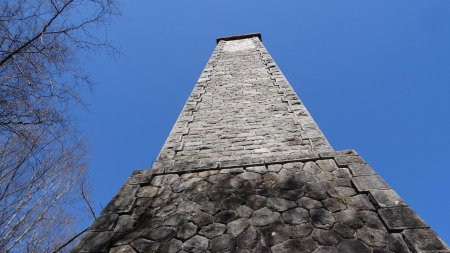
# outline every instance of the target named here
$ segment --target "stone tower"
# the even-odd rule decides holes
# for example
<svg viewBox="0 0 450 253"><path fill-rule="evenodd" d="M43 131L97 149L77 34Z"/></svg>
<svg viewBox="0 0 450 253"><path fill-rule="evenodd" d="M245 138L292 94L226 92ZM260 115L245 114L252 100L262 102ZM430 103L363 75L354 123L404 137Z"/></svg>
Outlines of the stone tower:
<svg viewBox="0 0 450 253"><path fill-rule="evenodd" d="M248 34L217 39L217 45L151 170L135 171L83 237L73 252L112 252L116 253L155 252L342 252L348 253L415 252L450 252L445 244L354 150L334 151L261 42L261 34Z"/></svg>

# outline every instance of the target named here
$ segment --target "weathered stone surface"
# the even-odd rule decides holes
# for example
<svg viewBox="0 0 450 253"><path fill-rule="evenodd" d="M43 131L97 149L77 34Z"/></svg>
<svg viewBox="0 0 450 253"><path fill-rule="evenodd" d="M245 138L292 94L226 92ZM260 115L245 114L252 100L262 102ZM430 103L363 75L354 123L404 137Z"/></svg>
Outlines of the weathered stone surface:
<svg viewBox="0 0 450 253"><path fill-rule="evenodd" d="M252 217L252 221L255 226L263 226L278 222L281 222L281 216L278 212L274 212L267 208L263 208L254 212Z"/></svg>
<svg viewBox="0 0 450 253"><path fill-rule="evenodd" d="M289 253L296 252L300 252L301 246L301 241L297 239L292 239L294 240L288 240L282 243L280 243L272 247L271 248L272 252Z"/></svg>
<svg viewBox="0 0 450 253"><path fill-rule="evenodd" d="M245 200L243 197L237 196L230 196L222 201L222 207L225 209L236 209L242 204L246 201Z"/></svg>
<svg viewBox="0 0 450 253"><path fill-rule="evenodd" d="M318 182L316 183L307 183L305 186L305 192L306 190L305 196L316 200L323 200L328 198L328 195L326 189L329 187L328 184L327 184L323 182Z"/></svg>
<svg viewBox="0 0 450 253"><path fill-rule="evenodd" d="M279 172L281 170L282 166L282 164L271 164L273 165L268 165L268 171L273 172Z"/></svg>
<svg viewBox="0 0 450 253"><path fill-rule="evenodd" d="M136 252L131 246L127 245L122 245L124 246L120 246L112 248L111 249L109 252L110 253L136 253Z"/></svg>
<svg viewBox="0 0 450 253"><path fill-rule="evenodd" d="M359 211L358 214L359 217L364 224L365 227L377 229L387 231L385 226L382 222L377 212L373 211Z"/></svg>
<svg viewBox="0 0 450 253"><path fill-rule="evenodd" d="M247 167L246 170L251 172L260 173L258 174L263 174L269 171L267 169L265 166L249 166L251 167Z"/></svg>
<svg viewBox="0 0 450 253"><path fill-rule="evenodd" d="M365 192L371 190L376 190L389 189L390 187L385 183L383 179L377 175L371 175L369 176L361 176L352 178L353 183L360 192Z"/></svg>
<svg viewBox="0 0 450 253"><path fill-rule="evenodd" d="M302 208L297 208L287 211L283 212L282 215L283 222L289 224L294 224L294 225L308 222L309 220L309 214L307 210Z"/></svg>
<svg viewBox="0 0 450 253"><path fill-rule="evenodd" d="M189 221L190 216L184 213L175 213L171 215L164 220L164 225L167 226L178 226L184 224L188 219Z"/></svg>
<svg viewBox="0 0 450 253"><path fill-rule="evenodd" d="M131 197L133 196L129 196L127 197L117 197L113 198L109 204L105 207L105 211L109 213L125 213L130 212L136 199L137 198Z"/></svg>
<svg viewBox="0 0 450 253"><path fill-rule="evenodd" d="M345 155L341 156L336 156L334 160L335 160L338 166L342 166L356 164L363 164L365 163L363 159L361 157L352 155Z"/></svg>
<svg viewBox="0 0 450 253"><path fill-rule="evenodd" d="M153 198L157 196L160 190L160 188L159 187L149 186L145 186L140 189L137 195L137 197L142 197Z"/></svg>
<svg viewBox="0 0 450 253"><path fill-rule="evenodd" d="M226 225L218 223L214 223L207 226L202 227L199 232L199 234L203 235L208 238L212 238L220 235L223 234L226 229Z"/></svg>
<svg viewBox="0 0 450 253"><path fill-rule="evenodd" d="M250 223L248 219L246 218L242 218L235 220L227 224L227 233L228 233L235 237L239 236L246 228L250 226Z"/></svg>
<svg viewBox="0 0 450 253"><path fill-rule="evenodd" d="M212 239L211 240L211 250L214 252L225 252L233 250L236 248L236 239L231 236L227 234L222 234L224 235L221 235Z"/></svg>
<svg viewBox="0 0 450 253"><path fill-rule="evenodd" d="M261 208L265 206L266 202L266 197L265 197L258 195L252 195L247 198L246 205L254 210L260 209Z"/></svg>
<svg viewBox="0 0 450 253"><path fill-rule="evenodd" d="M314 251L317 247L316 243L313 240L309 239L302 239L304 240L296 239L292 239L276 245L271 248L273 253L274 252L290 253L295 252L305 252L309 253Z"/></svg>
<svg viewBox="0 0 450 253"><path fill-rule="evenodd" d="M414 213L410 208L406 207L393 207L391 208L383 208L378 211L379 215L390 230L394 230L410 228L423 228L428 227L421 218Z"/></svg>
<svg viewBox="0 0 450 253"><path fill-rule="evenodd" d="M222 169L221 168L220 173L229 174L237 174L241 173L245 171L244 168L240 167L238 168Z"/></svg>
<svg viewBox="0 0 450 253"><path fill-rule="evenodd" d="M338 253L337 248L333 246L321 246L317 248L313 253Z"/></svg>
<svg viewBox="0 0 450 253"><path fill-rule="evenodd" d="M295 238L302 238L307 236L310 235L313 230L313 226L311 224L307 223L303 224L301 224L297 225L292 228L292 236Z"/></svg>
<svg viewBox="0 0 450 253"><path fill-rule="evenodd" d="M308 162L304 164L303 169L303 170L316 175L320 173L321 171L321 170L317 164L313 162Z"/></svg>
<svg viewBox="0 0 450 253"><path fill-rule="evenodd" d="M119 218L115 227L114 230L115 233L120 233L125 232L132 231L135 229L136 225L136 218L131 215L121 215Z"/></svg>
<svg viewBox="0 0 450 253"><path fill-rule="evenodd" d="M287 210L296 206L296 203L292 201L281 198L268 198L267 201L266 205L271 209L281 212Z"/></svg>
<svg viewBox="0 0 450 253"><path fill-rule="evenodd" d="M341 223L349 226L353 228L359 228L363 226L363 222L360 219L357 211L353 210L343 210L341 211L334 214L334 215L337 221Z"/></svg>
<svg viewBox="0 0 450 253"><path fill-rule="evenodd" d="M431 229L427 228L423 228L421 229L407 229L402 232L405 241L409 247L415 251L420 252L440 252L441 250L444 252L448 252L449 248L443 243Z"/></svg>
<svg viewBox="0 0 450 253"><path fill-rule="evenodd" d="M104 231L113 230L116 222L119 216L120 215L114 214L103 214L99 216L91 226L90 229L92 231Z"/></svg>
<svg viewBox="0 0 450 253"><path fill-rule="evenodd" d="M168 174L166 175L161 175L155 176L152 180L151 185L159 187L167 185L170 185L179 180L179 176L176 174Z"/></svg>
<svg viewBox="0 0 450 253"><path fill-rule="evenodd" d="M333 230L334 231L343 238L348 239L354 238L355 236L355 230L351 227L348 225L343 224L339 223L335 223Z"/></svg>
<svg viewBox="0 0 450 253"><path fill-rule="evenodd" d="M352 164L348 166L354 176L374 175L376 175L375 171L367 164Z"/></svg>
<svg viewBox="0 0 450 253"><path fill-rule="evenodd" d="M321 209L311 209L310 212L311 219L313 226L318 227L316 228L331 229L334 223L336 221L331 212L330 212L325 209L319 208Z"/></svg>
<svg viewBox="0 0 450 253"><path fill-rule="evenodd" d="M131 185L146 184L150 182L152 175L153 171L151 171L146 169L144 170L139 170L133 171L132 175L129 177L126 183L127 184Z"/></svg>
<svg viewBox="0 0 450 253"><path fill-rule="evenodd" d="M252 209L244 205L243 205L239 207L235 210L237 211L239 216L244 218L248 218L252 215L253 211Z"/></svg>
<svg viewBox="0 0 450 253"><path fill-rule="evenodd" d="M160 245L160 243L150 240L143 238L139 238L131 243L131 246L136 249L140 252L155 252L159 249Z"/></svg>
<svg viewBox="0 0 450 253"><path fill-rule="evenodd" d="M211 214L203 212L199 212L192 215L192 221L197 225L201 227L202 226L204 226L210 224L214 221L214 217Z"/></svg>
<svg viewBox="0 0 450 253"><path fill-rule="evenodd" d="M258 173L246 171L246 172L239 174L238 177L244 180L248 180L250 181L257 180L261 180L262 178L262 176Z"/></svg>
<svg viewBox="0 0 450 253"><path fill-rule="evenodd" d="M388 239L388 235L385 231L366 227L361 227L363 228L358 229L356 234L357 238L361 239L362 241L371 246L378 247L386 247Z"/></svg>
<svg viewBox="0 0 450 253"><path fill-rule="evenodd" d="M330 159L325 159L327 160L320 160L316 161L316 164L320 167L322 171L332 172L338 168L334 160Z"/></svg>
<svg viewBox="0 0 450 253"><path fill-rule="evenodd" d="M207 249L209 245L209 241L207 238L197 235L182 243L182 249L188 252L206 252Z"/></svg>
<svg viewBox="0 0 450 253"><path fill-rule="evenodd" d="M343 200L341 199L333 198L329 198L322 201L322 202L324 206L328 211L335 212L346 209L346 206Z"/></svg>
<svg viewBox="0 0 450 253"><path fill-rule="evenodd" d="M403 239L402 235L397 233L394 233L390 234L388 242L389 246L388 244L389 251L390 250L394 252L405 253L409 253L411 252Z"/></svg>
<svg viewBox="0 0 450 253"><path fill-rule="evenodd" d="M378 205L380 207L389 207L402 206L406 206L406 204L395 191L391 190L369 190L370 194L375 201Z"/></svg>
<svg viewBox="0 0 450 253"><path fill-rule="evenodd" d="M363 194L359 194L348 198L346 201L349 208L357 210L375 210L375 209L367 196Z"/></svg>
<svg viewBox="0 0 450 253"><path fill-rule="evenodd" d="M306 209L322 208L321 207L323 206L321 202L307 197L303 197L297 201L298 205Z"/></svg>
<svg viewBox="0 0 450 253"><path fill-rule="evenodd" d="M244 232L239 235L237 243L238 247L244 249L254 249L255 245L259 242L259 236L257 230L253 227L248 227Z"/></svg>
<svg viewBox="0 0 450 253"><path fill-rule="evenodd" d="M351 240L345 240L341 242L338 246L338 252L353 253L371 253L370 249L367 248L362 242L358 240L353 239Z"/></svg>
<svg viewBox="0 0 450 253"><path fill-rule="evenodd" d="M338 244L341 240L339 236L334 232L332 230L314 229L314 230L312 233L312 238L319 244L325 246L334 246Z"/></svg>
<svg viewBox="0 0 450 253"><path fill-rule="evenodd" d="M291 230L289 226L285 224L272 224L270 225L265 227L261 229L262 238L264 242L264 244L268 246L272 246L284 241L290 238L291 234Z"/></svg>
<svg viewBox="0 0 450 253"><path fill-rule="evenodd" d="M226 224L238 218L238 215L236 211L232 210L224 210L215 215L214 218L215 222L219 223Z"/></svg>
<svg viewBox="0 0 450 253"><path fill-rule="evenodd" d="M350 171L349 173L348 169L344 168L339 168L335 170L332 173L332 175L338 178L350 178L351 176Z"/></svg>
<svg viewBox="0 0 450 253"><path fill-rule="evenodd" d="M174 228L170 227L158 227L160 228L151 229L148 233L144 234L144 237L156 241L165 241L170 239L174 237L177 233L177 232Z"/></svg>
<svg viewBox="0 0 450 253"><path fill-rule="evenodd" d="M106 232L86 232L84 236L81 240L79 244L71 251L74 252L78 252L82 251L93 252L106 252L108 249L111 238L112 240L113 233L109 231L104 231Z"/></svg>
<svg viewBox="0 0 450 253"><path fill-rule="evenodd" d="M179 252L182 248L182 243L180 240L172 239L172 240L164 244L165 245L161 248L160 252L170 253L174 253Z"/></svg>
<svg viewBox="0 0 450 253"><path fill-rule="evenodd" d="M195 202L193 201L183 201L182 203L178 205L177 212L186 213L193 213L198 212L201 210L201 206Z"/></svg>
<svg viewBox="0 0 450 253"><path fill-rule="evenodd" d="M194 224L190 222L188 223L183 224L180 226L178 226L177 233L177 238L179 238L185 240L195 235L197 231L198 227Z"/></svg>

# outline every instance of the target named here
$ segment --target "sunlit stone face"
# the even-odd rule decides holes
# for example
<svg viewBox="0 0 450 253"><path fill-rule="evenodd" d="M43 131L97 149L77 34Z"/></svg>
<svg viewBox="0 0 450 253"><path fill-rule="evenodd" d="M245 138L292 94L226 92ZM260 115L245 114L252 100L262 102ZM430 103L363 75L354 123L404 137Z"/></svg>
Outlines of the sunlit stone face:
<svg viewBox="0 0 450 253"><path fill-rule="evenodd" d="M224 46L223 51L231 52L243 50L252 49L256 47L251 39L243 39L241 40L226 41Z"/></svg>

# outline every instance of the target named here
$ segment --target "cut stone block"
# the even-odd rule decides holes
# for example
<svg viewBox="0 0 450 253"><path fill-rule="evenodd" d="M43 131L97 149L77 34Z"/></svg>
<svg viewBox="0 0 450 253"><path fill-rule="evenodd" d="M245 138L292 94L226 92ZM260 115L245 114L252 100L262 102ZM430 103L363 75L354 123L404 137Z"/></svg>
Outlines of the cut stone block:
<svg viewBox="0 0 450 253"><path fill-rule="evenodd" d="M377 210L380 216L386 225L389 230L398 230L410 228L424 228L428 227L420 217L416 214L408 207L392 207L390 208L384 208Z"/></svg>
<svg viewBox="0 0 450 253"><path fill-rule="evenodd" d="M388 190L369 190L371 196L375 201L378 205L380 207L389 207L402 206L406 206L406 204L401 198L394 190L390 189Z"/></svg>
<svg viewBox="0 0 450 253"><path fill-rule="evenodd" d="M373 175L369 176L364 176L356 177L352 178L352 182L356 187L359 192L366 192L370 190L373 190L390 189L390 188L382 178L377 175Z"/></svg>
<svg viewBox="0 0 450 253"><path fill-rule="evenodd" d="M417 252L433 252L446 253L450 252L450 250L434 232L430 229L426 228L420 229L407 229L402 233L408 246L412 249Z"/></svg>
<svg viewBox="0 0 450 253"><path fill-rule="evenodd" d="M351 171L351 173L355 176L372 175L376 175L376 173L370 165L366 164L350 164L348 166Z"/></svg>

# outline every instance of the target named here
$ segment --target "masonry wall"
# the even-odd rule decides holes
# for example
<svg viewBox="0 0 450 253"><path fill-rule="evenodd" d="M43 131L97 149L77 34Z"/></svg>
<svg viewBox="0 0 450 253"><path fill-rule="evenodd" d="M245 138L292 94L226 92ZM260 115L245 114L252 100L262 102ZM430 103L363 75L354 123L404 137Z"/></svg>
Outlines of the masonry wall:
<svg viewBox="0 0 450 253"><path fill-rule="evenodd" d="M447 246L428 226L355 151L334 151L267 52L256 34L220 40L164 146L153 169L134 172L86 233L73 252L141 253L146 252L262 252L367 253L450 252Z"/></svg>
<svg viewBox="0 0 450 253"><path fill-rule="evenodd" d="M216 169L199 172L182 172L157 175L148 170L135 172L92 226L75 251L80 252L247 252L343 252L347 253L418 252L449 252L447 247L438 237L375 172L365 161L353 151L314 154L310 157L295 161L262 165Z"/></svg>
<svg viewBox="0 0 450 253"><path fill-rule="evenodd" d="M332 148L261 42L257 37L251 37L238 40L220 41L207 64L165 144L153 168L159 172L178 171L231 165L241 165L247 161L265 163L285 156L285 160L314 152L332 151Z"/></svg>

